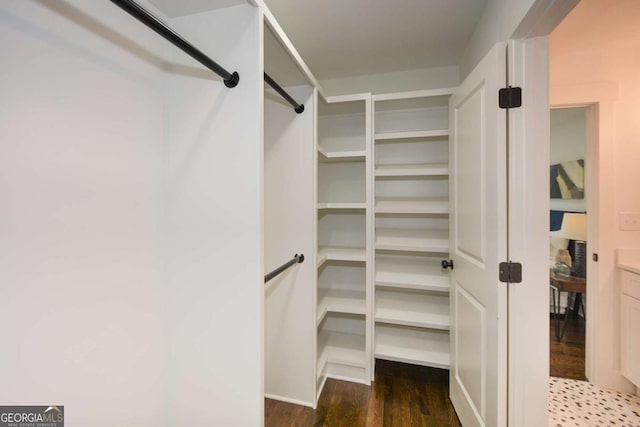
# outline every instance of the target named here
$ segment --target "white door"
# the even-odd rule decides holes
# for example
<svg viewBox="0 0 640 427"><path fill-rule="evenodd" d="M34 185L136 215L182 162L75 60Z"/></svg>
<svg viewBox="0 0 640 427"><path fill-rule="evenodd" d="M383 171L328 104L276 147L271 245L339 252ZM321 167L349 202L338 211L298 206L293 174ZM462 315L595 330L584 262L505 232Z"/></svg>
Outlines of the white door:
<svg viewBox="0 0 640 427"><path fill-rule="evenodd" d="M451 275L451 347L450 398L464 427L478 426L495 427L506 425L507 367L507 349L506 285L499 282L498 264L506 260L507 234L506 172L507 168L506 139L506 112L498 108L498 90L506 83L506 44L498 43L484 58L457 89L450 99L450 200L451 206L450 229L451 255L454 265Z"/></svg>

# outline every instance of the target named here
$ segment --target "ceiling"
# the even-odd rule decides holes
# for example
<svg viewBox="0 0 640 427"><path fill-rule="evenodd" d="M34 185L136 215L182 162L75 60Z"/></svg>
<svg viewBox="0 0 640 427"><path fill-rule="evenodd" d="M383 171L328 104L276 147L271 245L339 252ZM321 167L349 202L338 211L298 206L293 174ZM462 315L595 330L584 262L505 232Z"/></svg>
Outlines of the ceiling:
<svg viewBox="0 0 640 427"><path fill-rule="evenodd" d="M226 7L234 6L240 4L246 4L246 0L217 0L213 2L210 0L148 0L168 17L178 17L193 14Z"/></svg>
<svg viewBox="0 0 640 427"><path fill-rule="evenodd" d="M264 0L315 76L321 80L344 77L454 65L458 64L487 0Z"/></svg>

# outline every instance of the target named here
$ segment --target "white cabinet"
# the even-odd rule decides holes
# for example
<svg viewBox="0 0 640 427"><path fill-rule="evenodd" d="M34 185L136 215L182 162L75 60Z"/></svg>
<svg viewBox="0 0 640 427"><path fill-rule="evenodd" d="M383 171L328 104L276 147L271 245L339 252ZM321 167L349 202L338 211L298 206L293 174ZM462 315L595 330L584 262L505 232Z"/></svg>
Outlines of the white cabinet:
<svg viewBox="0 0 640 427"><path fill-rule="evenodd" d="M448 100L453 90L445 89L373 96L374 106L375 163L374 170L375 250L374 357L378 358L441 368L449 368L449 277L440 267L441 259L448 259L449 245L448 218L449 210L448 193L449 189Z"/></svg>
<svg viewBox="0 0 640 427"><path fill-rule="evenodd" d="M316 384L318 397L327 377L369 384L372 375L371 356L372 336L370 322L371 310L372 220L371 185L372 173L371 158L370 95L366 94L327 100L319 99L317 158L317 272L317 351Z"/></svg>
<svg viewBox="0 0 640 427"><path fill-rule="evenodd" d="M628 271L622 271L621 274L621 338L621 370L623 375L638 387L640 387L640 335L637 328L640 323L640 274L633 273Z"/></svg>

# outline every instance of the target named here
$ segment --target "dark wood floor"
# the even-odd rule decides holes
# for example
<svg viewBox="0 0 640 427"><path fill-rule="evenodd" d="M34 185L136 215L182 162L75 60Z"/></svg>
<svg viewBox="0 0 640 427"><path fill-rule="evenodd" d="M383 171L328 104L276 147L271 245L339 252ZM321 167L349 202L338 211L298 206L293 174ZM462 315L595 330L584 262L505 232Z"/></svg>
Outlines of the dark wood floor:
<svg viewBox="0 0 640 427"><path fill-rule="evenodd" d="M554 323L553 314L550 318L550 376L580 380L586 380L585 373L585 320L581 317L574 317L570 314L565 333L561 342L556 341L554 334L553 321Z"/></svg>
<svg viewBox="0 0 640 427"><path fill-rule="evenodd" d="M376 375L371 387L363 385L329 379L324 388L316 410L310 408L268 399L265 400L266 427L356 427L360 426L373 427L407 427L411 426L456 427L461 426L448 397L448 371L392 362L378 360L376 364ZM550 375L558 377L585 380L585 322L583 318L570 317L563 340L559 343L555 340L552 317L550 320Z"/></svg>
<svg viewBox="0 0 640 427"><path fill-rule="evenodd" d="M375 380L370 387L363 385L329 379L325 385L316 410L305 407L268 399L265 400L266 427L286 427L290 426L303 427L319 426L332 427L408 427L412 426L455 427L461 426L449 400L448 385L449 371L378 360L376 364Z"/></svg>

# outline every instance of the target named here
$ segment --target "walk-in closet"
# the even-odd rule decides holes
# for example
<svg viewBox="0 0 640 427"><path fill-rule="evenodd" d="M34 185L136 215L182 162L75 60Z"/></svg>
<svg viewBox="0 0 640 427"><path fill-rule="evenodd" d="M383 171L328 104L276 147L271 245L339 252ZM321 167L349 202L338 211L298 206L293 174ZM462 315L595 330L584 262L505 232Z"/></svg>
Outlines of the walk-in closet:
<svg viewBox="0 0 640 427"><path fill-rule="evenodd" d="M264 426L272 411L309 415L281 425L361 425L402 425L479 420L476 425L492 425L508 393L506 365L509 335L505 293L513 277L497 268L507 250L507 222L507 189L499 186L522 150L506 152L506 118L515 105L499 106L517 88L505 89L506 42L520 22L537 21L541 0L506 1L344 2L265 0L0 0L0 282L0 425L6 411L32 404L65 416L68 426ZM366 417L341 400L337 389L369 407ZM537 122L520 116L510 129L516 139L526 133L517 125ZM485 281L496 285L484 300ZM333 415L326 405L338 406L344 415Z"/></svg>

